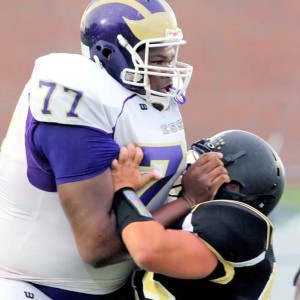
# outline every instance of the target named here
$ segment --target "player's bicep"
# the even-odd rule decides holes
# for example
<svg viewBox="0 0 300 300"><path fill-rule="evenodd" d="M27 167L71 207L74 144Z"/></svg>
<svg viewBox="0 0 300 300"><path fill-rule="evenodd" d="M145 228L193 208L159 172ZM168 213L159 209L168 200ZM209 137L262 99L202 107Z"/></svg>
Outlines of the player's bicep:
<svg viewBox="0 0 300 300"><path fill-rule="evenodd" d="M110 170L111 161L119 155L119 147L113 139L107 134L95 129L85 127L40 123L34 131L34 144L39 154L44 157L44 168L47 163L47 168L51 170L55 177L57 189L62 206L73 230L76 241L79 246L80 251L84 257L92 257L92 252L106 244L109 239L116 235L114 231L116 226L115 222L110 213L113 194L112 180Z"/></svg>
<svg viewBox="0 0 300 300"><path fill-rule="evenodd" d="M181 230L167 230L168 235L167 236L166 242L169 246L166 252L166 256L161 262L161 264L165 264L168 269L165 271L170 272L170 276L187 279L197 279L206 277L212 273L217 265L218 261L215 255L200 238L192 233Z"/></svg>
<svg viewBox="0 0 300 300"><path fill-rule="evenodd" d="M110 171L109 169L104 172L94 177L80 181L64 183L58 186L58 191L61 203L68 220L71 226L79 251L86 262L90 263L97 259L108 257L113 253L116 244L119 240L116 228L116 221L114 216L111 212L111 208L114 191Z"/></svg>
<svg viewBox="0 0 300 300"><path fill-rule="evenodd" d="M79 234L84 233L84 231L89 230L89 226L84 226L94 222L94 218L96 220L110 213L114 191L110 170L107 170L99 175L80 181L64 183L58 186L58 192L64 210L74 230Z"/></svg>
<svg viewBox="0 0 300 300"><path fill-rule="evenodd" d="M167 230L161 225L154 221L149 221L145 222L135 222L128 225L122 232L122 237L129 251L136 262L141 268L166 275L174 277L190 279L201 278L208 276L213 271L217 264L217 259L201 239L193 234L182 230Z"/></svg>

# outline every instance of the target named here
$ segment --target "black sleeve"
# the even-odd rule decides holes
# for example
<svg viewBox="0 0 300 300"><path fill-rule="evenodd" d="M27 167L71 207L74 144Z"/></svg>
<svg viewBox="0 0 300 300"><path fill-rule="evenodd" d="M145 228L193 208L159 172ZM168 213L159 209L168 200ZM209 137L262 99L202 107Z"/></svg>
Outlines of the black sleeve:
<svg viewBox="0 0 300 300"><path fill-rule="evenodd" d="M300 267L294 278L293 285L296 286L298 278L299 278L300 274Z"/></svg>
<svg viewBox="0 0 300 300"><path fill-rule="evenodd" d="M267 217L252 207L241 202L229 200L213 200L215 201L206 202L196 206L192 212L185 218L181 224L181 228L195 233L212 247L226 260L233 263L246 266L256 264L264 258L265 252L271 244L273 227Z"/></svg>

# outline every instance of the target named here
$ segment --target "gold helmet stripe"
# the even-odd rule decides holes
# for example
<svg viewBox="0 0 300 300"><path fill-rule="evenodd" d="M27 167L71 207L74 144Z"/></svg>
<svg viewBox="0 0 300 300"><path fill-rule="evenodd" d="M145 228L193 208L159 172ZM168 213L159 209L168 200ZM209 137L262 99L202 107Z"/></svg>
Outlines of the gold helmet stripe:
<svg viewBox="0 0 300 300"><path fill-rule="evenodd" d="M123 17L125 21L135 36L140 40L165 37L166 33L166 29L170 29L174 30L177 29L177 22L174 14L168 4L163 1L161 2L166 12L158 12L153 14L144 6L137 1L129 0L118 0L120 1L112 0L103 0L95 3L90 6L84 13L82 17L82 21L92 10L103 5L115 3L127 5L137 10L144 18L143 20L131 20L125 17Z"/></svg>

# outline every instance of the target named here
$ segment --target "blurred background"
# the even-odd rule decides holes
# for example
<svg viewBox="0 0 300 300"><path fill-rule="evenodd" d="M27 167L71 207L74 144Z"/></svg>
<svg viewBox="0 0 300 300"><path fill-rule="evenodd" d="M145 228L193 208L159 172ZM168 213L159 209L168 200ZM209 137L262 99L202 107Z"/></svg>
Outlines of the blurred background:
<svg viewBox="0 0 300 300"><path fill-rule="evenodd" d="M295 1L214 0L168 0L176 14L179 25L182 29L188 44L181 49L180 59L194 65L194 74L187 94L188 102L181 107L189 143L203 137L209 137L221 131L231 129L241 129L255 133L271 143L281 157L286 168L287 188L282 200L276 210L272 213L271 218L275 226L274 244L278 265L278 276L272 296L273 300L292 299L294 290L292 283L293 276L300 265L300 142L300 127L299 122L300 102L300 2ZM35 59L40 56L53 52L65 52L80 53L79 25L82 13L89 1L62 0L58 1L32 0L23 1L9 0L2 0L0 14L1 57L0 62L0 97L1 101L0 118L0 141L4 138L14 107L23 88L31 74Z"/></svg>

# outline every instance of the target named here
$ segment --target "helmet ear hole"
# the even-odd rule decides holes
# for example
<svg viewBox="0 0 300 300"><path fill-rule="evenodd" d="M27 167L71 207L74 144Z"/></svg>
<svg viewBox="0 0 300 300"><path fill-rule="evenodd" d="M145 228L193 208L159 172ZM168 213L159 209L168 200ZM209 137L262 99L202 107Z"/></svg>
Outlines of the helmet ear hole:
<svg viewBox="0 0 300 300"><path fill-rule="evenodd" d="M103 56L105 57L109 60L111 58L113 51L112 50L108 48L104 48L102 52Z"/></svg>
<svg viewBox="0 0 300 300"><path fill-rule="evenodd" d="M242 189L242 186L238 181L234 180L233 180L229 183L225 184L224 189L228 191L231 191L236 193L240 193Z"/></svg>
<svg viewBox="0 0 300 300"><path fill-rule="evenodd" d="M101 53L101 57L104 57L109 60L110 59L113 52L112 50L106 47L102 47L101 45L96 45L96 47L95 47L97 51Z"/></svg>

